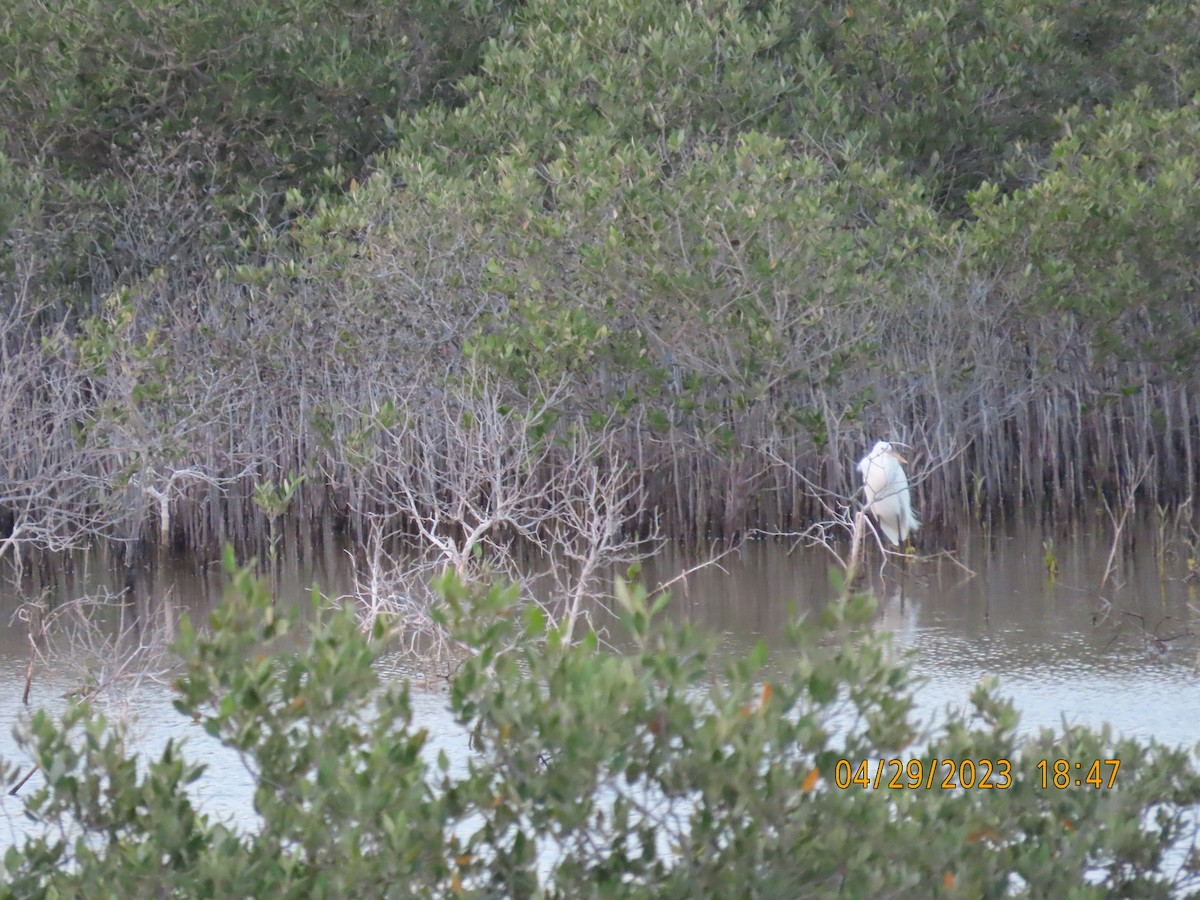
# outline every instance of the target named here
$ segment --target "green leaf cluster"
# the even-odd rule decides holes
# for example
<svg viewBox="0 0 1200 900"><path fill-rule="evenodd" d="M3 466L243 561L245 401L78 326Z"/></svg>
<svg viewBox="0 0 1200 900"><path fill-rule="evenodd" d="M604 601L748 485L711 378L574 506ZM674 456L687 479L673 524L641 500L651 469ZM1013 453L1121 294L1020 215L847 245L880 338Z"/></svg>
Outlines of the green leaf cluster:
<svg viewBox="0 0 1200 900"><path fill-rule="evenodd" d="M30 210L14 224L7 197L0 198L0 231L17 224L34 233L57 226L68 231L66 246L58 246L51 282L88 290L80 268L105 269L105 279L132 280L171 260L186 272L230 250L260 219L276 226L284 213L284 193L298 188L311 198L340 189L376 152L397 141L402 114L434 101L454 103L456 81L476 66L483 41L496 29L504 4L432 0L403 4L293 0L265 3L254 0L71 0L48 7L32 0L17 0L0 10L0 120L5 123L0 151L7 163L48 186L40 210Z"/></svg>

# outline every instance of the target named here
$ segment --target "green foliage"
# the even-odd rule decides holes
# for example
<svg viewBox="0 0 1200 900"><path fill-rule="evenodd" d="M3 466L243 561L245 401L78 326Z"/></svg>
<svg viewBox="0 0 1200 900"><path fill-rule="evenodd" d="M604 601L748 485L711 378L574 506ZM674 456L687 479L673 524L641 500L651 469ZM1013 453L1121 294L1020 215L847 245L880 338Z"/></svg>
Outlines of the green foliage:
<svg viewBox="0 0 1200 900"><path fill-rule="evenodd" d="M429 152L443 146L466 167L474 168L481 151L491 155L498 140L502 150L524 148L536 159L549 159L583 135L624 143L642 144L665 139L682 128L710 138L781 126L790 118L793 101L823 114L810 125L816 130L838 118L838 105L828 68L804 41L786 60L771 54L782 20L779 8L762 15L744 16L735 5L706 3L683 5L665 0L606 0L596 3L531 0L511 19L511 29L489 45L478 74L464 79L462 88L472 101L452 113L434 109L418 116L408 144Z"/></svg>
<svg viewBox="0 0 1200 900"><path fill-rule="evenodd" d="M958 486L980 477L991 501L1013 483L1004 476L1022 410L1041 410L1075 435L1150 456L1188 492L1194 453L1171 435L1174 383L1194 389L1200 338L1195 286L1197 93L1200 83L1194 1L949 0L829 2L626 0L423 0L398 6L373 0L68 0L54 5L18 0L0 13L0 312L32 325L5 331L8 343L45 341L47 380L83 384L70 420L99 446L136 448L85 473L106 488L133 453L149 466L180 460L215 477L234 477L248 462L315 475L314 446L341 473L374 439L355 417L406 385L451 382L482 368L509 403L540 405L552 393L556 420L622 430L644 468L654 514L673 504L699 533L722 503L732 529L741 503L793 523L809 472L850 456L864 433L884 426L931 435L962 470L935 469L926 498L947 509ZM1128 391L1149 384L1164 395L1146 399L1145 435L1112 441L1036 396L1059 390L1081 415L1105 401L1121 421ZM1139 464L1115 465L1080 446L1079 468L1129 477ZM795 467L784 486L775 477L783 445ZM1026 466L1030 495L1055 481ZM710 483L680 484L686 471Z"/></svg>
<svg viewBox="0 0 1200 900"><path fill-rule="evenodd" d="M608 0L601 4L535 0L522 8L501 40L490 43L479 73L462 81L469 103L451 114L435 107L419 115L406 144L477 171L480 158L509 148L546 161L584 135L643 144L662 143L681 129L707 140L759 131L787 139L795 152L826 154L840 168L864 154L886 157L926 181L934 203L959 216L967 193L987 180L1014 187L1033 172L1050 141L1059 135L1058 110L1118 101L1144 84L1168 107L1187 103L1197 87L1194 11L1184 0L1152 7L1132 3L1063 5L1053 0L1007 0L997 3L945 0L903 4L874 0L853 4L751 2L743 8L723 3L678 4L662 0Z"/></svg>
<svg viewBox="0 0 1200 900"><path fill-rule="evenodd" d="M923 303L920 281L934 272L960 291L973 280L1002 280L1031 318L1064 307L1089 317L1088 339L1108 357L1182 362L1194 355L1194 325L1186 280L1193 241L1186 102L1180 94L1183 49L1162 37L1184 8L1180 5L1145 14L1126 6L1113 15L1131 27L1121 39L1079 40L1080 28L1096 33L1101 11L1046 2L893 4L870 2L832 11L828 4L753 4L750 8L613 0L605 5L530 2L488 48L479 73L462 82L469 99L460 110L423 110L382 171L428 205L420 211L466 237L459 260L493 304L463 346L527 394L565 378L575 387L573 399L602 417L639 406L657 428L687 427L720 453L737 443L728 420L757 416L825 443L830 423L821 396L836 393L840 410L862 409L875 390L864 371L912 379L908 358L891 362L905 303ZM1129 126L1138 115L1147 116L1146 133L1179 160L1162 175L1161 192L1142 190L1163 154L1147 147L1142 165L1094 159L1095 172L1060 173L1062 163L1090 150L1092 133ZM384 242L384 254L420 262L421 246L406 228ZM1153 323L1142 341L1121 341L1131 318L1145 311ZM1103 80L1117 109L1099 108L1094 88ZM381 213L394 220L397 196L380 197ZM942 347L968 375L971 355ZM1158 66L1130 64L1141 51L1157 53ZM982 220L962 233L955 218L964 213ZM1028 267L1049 277L1025 280ZM1156 111L1150 97L1174 107ZM918 307L906 321L924 321Z"/></svg>
<svg viewBox="0 0 1200 900"><path fill-rule="evenodd" d="M304 480L304 476L291 473L280 483L265 481L256 484L252 498L254 503L268 520L269 531L268 542L268 556L271 561L277 560L278 546L281 536L278 529L278 520L287 512L298 489Z"/></svg>
<svg viewBox="0 0 1200 900"><path fill-rule="evenodd" d="M1112 105L1126 97L1132 89L1143 85L1157 105L1167 109L1191 103L1200 87L1200 73L1194 64L1200 52L1200 36L1193 27L1196 9L1185 2L1146 4L1128 1L1085 0L1058 9L1054 29L1063 60L1055 73L1068 89L1059 95L1064 107L1078 105L1087 108Z"/></svg>
<svg viewBox="0 0 1200 900"><path fill-rule="evenodd" d="M405 5L310 2L263 3L244 0L206 0L200 3L99 0L72 0L50 11L30 1L8 4L0 19L0 32L8 49L0 71L4 119L22 126L8 133L10 151L28 158L49 152L82 174L105 169L122 156L133 156L142 142L158 142L164 147L200 149L226 176L279 177L286 184L319 177L324 170L341 165L353 168L388 139L389 122L400 112L446 94L447 82L469 71L498 11L497 7L452 2L425 2Z"/></svg>
<svg viewBox="0 0 1200 900"><path fill-rule="evenodd" d="M289 187L314 196L338 190L365 167L371 155L396 140L399 116L434 100L454 102L454 82L475 67L482 42L496 28L505 4L431 0L403 4L293 0L265 3L254 0L70 0L53 6L19 0L0 9L0 116L6 124L0 151L32 176L52 185L43 212L69 233L50 280L87 290L84 271L102 269L114 279L133 279L172 260L194 280L196 265L228 250L260 220L277 226ZM0 197L0 235L8 232L7 198ZM46 227L34 217L29 227Z"/></svg>
<svg viewBox="0 0 1200 900"><path fill-rule="evenodd" d="M165 423L176 425L197 412L191 407L187 376L179 372L170 342L175 335L170 329L159 328L155 322L139 321L139 303L133 292L123 288L104 297L97 314L80 320L78 333L69 341L60 333L46 343L48 351L74 354L94 401L93 415L78 423L81 438L96 446L120 446L128 448L131 457L139 450L153 462L175 461L183 452L175 429Z"/></svg>
<svg viewBox="0 0 1200 900"><path fill-rule="evenodd" d="M471 652L451 682L450 708L473 736L465 772L422 752L427 735L412 718L407 682L381 681L375 663L382 645L360 631L351 611L314 608L306 617L280 612L260 585L244 571L203 634L184 624L177 647L184 667L176 682L178 711L242 754L256 779L257 828L234 834L195 810L183 789L201 775L172 742L158 760L137 766L114 731L85 705L73 706L59 726L39 713L26 737L46 776L46 786L27 800L28 815L47 830L6 854L7 895L232 896L801 896L823 894L914 896L1161 896L1199 886L1172 851L1194 835L1200 778L1186 754L1077 728L1019 743L1014 710L986 686L976 691L970 717L956 718L920 744L910 720L914 686L886 643L867 628L875 606L865 597L836 601L817 620L794 622L777 658L761 643L745 656L720 661L710 640L663 617L664 602L632 586L620 591L621 652L602 649L593 633L570 645L510 588L473 592L449 575L439 584L445 618ZM846 781L838 761L913 760L927 773L940 760L1008 760L1011 786L992 789L874 789ZM1070 760L1121 759L1112 787L1042 787L1037 761Z"/></svg>
<svg viewBox="0 0 1200 900"><path fill-rule="evenodd" d="M1039 182L1006 198L987 187L971 199L978 216L974 246L984 258L1022 260L1026 271L1012 274L1026 283L1031 314L1061 314L1080 324L1090 343L1108 357L1156 362L1191 371L1200 348L1200 321L1197 317L1194 267L1188 259L1200 242L1200 191L1194 175L1200 168L1200 104L1194 103L1169 111L1151 108L1146 90L1116 107L1085 117L1077 108L1063 115L1066 136L1054 145ZM1059 348L1046 348L1051 359L1062 354Z"/></svg>
<svg viewBox="0 0 1200 900"><path fill-rule="evenodd" d="M817 157L798 156L780 139L751 131L728 143L706 142L682 129L656 148L602 138L577 142L547 165L531 164L523 153L499 157L492 172L478 176L444 177L429 157L393 155L386 172L422 202L410 215L457 236L455 261L493 304L475 323L463 349L513 383L526 397L565 379L573 386L569 402L601 415L638 409L702 434L725 426L730 411L763 410L786 420L805 412L790 399L796 386L835 385L873 351L878 336L869 317L850 322L847 311L888 303L887 294L948 243L918 186L902 183L902 175L884 166L856 163L840 175ZM417 266L427 253L429 225L399 229L395 195L377 192L378 176L357 198L359 211L390 226L371 235L372 256Z"/></svg>
<svg viewBox="0 0 1200 900"><path fill-rule="evenodd" d="M255 487L253 498L255 505L271 520L277 519L284 514L291 503L299 486L304 481L304 476L298 476L290 472L282 482L260 482Z"/></svg>

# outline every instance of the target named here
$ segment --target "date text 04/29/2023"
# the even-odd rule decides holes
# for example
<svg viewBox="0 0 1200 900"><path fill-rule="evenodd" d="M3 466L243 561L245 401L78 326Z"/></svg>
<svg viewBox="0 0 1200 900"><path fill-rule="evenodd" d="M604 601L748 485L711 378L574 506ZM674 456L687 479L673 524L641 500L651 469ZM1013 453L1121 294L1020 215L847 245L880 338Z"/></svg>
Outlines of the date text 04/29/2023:
<svg viewBox="0 0 1200 900"><path fill-rule="evenodd" d="M1007 789L1014 785L1014 765L1009 759L954 759L908 759L863 759L856 763L845 759L837 760L834 771L834 785L841 789L860 788L883 789ZM1070 788L1113 789L1116 785L1120 759L1098 759L1082 761L1041 759L1032 766L1036 782L1042 789L1065 789Z"/></svg>

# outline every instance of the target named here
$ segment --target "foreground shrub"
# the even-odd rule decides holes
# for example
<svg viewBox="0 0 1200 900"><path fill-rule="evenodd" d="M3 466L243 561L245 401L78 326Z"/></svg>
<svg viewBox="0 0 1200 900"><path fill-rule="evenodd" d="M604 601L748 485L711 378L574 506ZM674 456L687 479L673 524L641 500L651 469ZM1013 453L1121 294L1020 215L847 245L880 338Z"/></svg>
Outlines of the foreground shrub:
<svg viewBox="0 0 1200 900"><path fill-rule="evenodd" d="M40 712L28 730L28 746L46 774L46 786L27 799L27 814L44 828L5 856L9 896L485 896L937 896L1162 896L1200 888L1193 852L1200 778L1185 753L1078 729L1019 743L1014 710L986 688L975 693L971 715L951 720L925 741L911 723L913 684L882 638L865 629L874 607L864 597L835 601L819 618L789 627L786 651L774 659L761 644L745 657L718 663L709 640L663 617L664 604L633 588L622 592L622 650L603 649L594 635L569 645L509 589L472 594L451 578L440 583L445 615L470 653L451 680L449 703L473 737L465 772L423 751L427 733L412 719L407 681L381 681L375 665L385 632L363 637L351 612L319 609L305 619L279 612L263 588L244 573L203 634L182 626L177 708L243 757L256 778L257 830L236 834L195 809L183 788L203 774L170 742L158 759L138 765L122 746L119 733L86 706L74 706L59 725ZM970 790L838 788L839 762L894 758L932 767L934 760L1007 760L1012 787ZM1112 787L1075 787L1042 789L1037 763L1121 759Z"/></svg>

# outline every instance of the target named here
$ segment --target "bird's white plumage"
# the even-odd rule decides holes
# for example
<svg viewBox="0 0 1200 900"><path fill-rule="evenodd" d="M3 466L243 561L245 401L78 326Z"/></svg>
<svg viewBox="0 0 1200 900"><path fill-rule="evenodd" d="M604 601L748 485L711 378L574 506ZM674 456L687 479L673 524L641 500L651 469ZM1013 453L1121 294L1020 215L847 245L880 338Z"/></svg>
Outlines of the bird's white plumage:
<svg viewBox="0 0 1200 900"><path fill-rule="evenodd" d="M877 520L883 532L894 545L906 540L910 532L916 530L920 524L913 514L908 480L902 465L905 461L887 441L878 441L868 455L858 461L858 468L863 477L864 489L867 507Z"/></svg>

